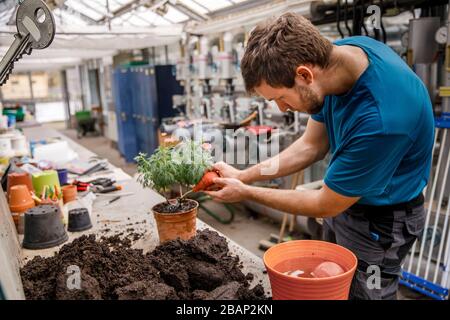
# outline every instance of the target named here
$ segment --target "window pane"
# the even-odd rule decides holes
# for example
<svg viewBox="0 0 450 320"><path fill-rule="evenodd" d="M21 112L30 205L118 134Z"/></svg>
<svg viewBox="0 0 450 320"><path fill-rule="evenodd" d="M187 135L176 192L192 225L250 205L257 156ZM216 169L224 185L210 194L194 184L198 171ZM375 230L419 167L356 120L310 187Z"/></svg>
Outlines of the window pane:
<svg viewBox="0 0 450 320"><path fill-rule="evenodd" d="M11 74L9 79L7 83L1 87L3 98L5 100L31 99L31 91L29 78L28 74Z"/></svg>
<svg viewBox="0 0 450 320"><path fill-rule="evenodd" d="M213 11L224 8L224 7L231 6L232 4L232 3L226 0L196 0L196 2L206 7L211 11Z"/></svg>
<svg viewBox="0 0 450 320"><path fill-rule="evenodd" d="M188 20L190 18L186 16L186 15L172 7L173 6L168 6L168 10L167 14L164 15L164 17L172 22L177 23Z"/></svg>
<svg viewBox="0 0 450 320"><path fill-rule="evenodd" d="M191 0L177 0L181 3L185 5L194 11L198 12L202 14L204 14L208 13L208 9Z"/></svg>

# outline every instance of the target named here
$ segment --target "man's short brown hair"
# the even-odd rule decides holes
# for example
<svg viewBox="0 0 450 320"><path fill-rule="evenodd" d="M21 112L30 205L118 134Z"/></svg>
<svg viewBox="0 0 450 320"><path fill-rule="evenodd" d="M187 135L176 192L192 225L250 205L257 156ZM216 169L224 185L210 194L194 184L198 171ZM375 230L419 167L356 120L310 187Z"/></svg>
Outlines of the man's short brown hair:
<svg viewBox="0 0 450 320"><path fill-rule="evenodd" d="M287 13L266 23L257 26L251 34L247 46L244 56L241 63L242 74L245 82L246 90L250 93L254 93L255 87L259 86L263 80L269 85L276 88L283 87L292 88L295 83L296 68L300 65L306 64L310 64L325 68L328 66L332 49L332 43L321 35L316 27L307 19L299 15L291 13Z"/></svg>

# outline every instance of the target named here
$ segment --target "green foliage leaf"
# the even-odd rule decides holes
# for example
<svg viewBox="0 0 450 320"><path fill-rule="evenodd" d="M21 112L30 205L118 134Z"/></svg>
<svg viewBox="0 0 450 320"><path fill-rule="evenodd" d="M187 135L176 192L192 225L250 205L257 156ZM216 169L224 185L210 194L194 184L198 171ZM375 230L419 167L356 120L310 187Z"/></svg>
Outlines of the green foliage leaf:
<svg viewBox="0 0 450 320"><path fill-rule="evenodd" d="M166 147L160 146L149 159L146 154L141 153L134 159L137 161L139 177L138 180L144 187L152 188L161 193L165 191L173 185L178 184L187 187L192 186L199 182L203 175L213 164L213 159L209 151L203 148L201 143L190 140L186 140L173 147Z"/></svg>
<svg viewBox="0 0 450 320"><path fill-rule="evenodd" d="M137 163L137 168L139 175L138 180L143 187L152 188L156 190L157 192L162 193L168 189L172 185L176 183L174 174L175 172L175 167L171 159L171 153L169 148L159 147L149 159L146 154L140 153L135 159Z"/></svg>

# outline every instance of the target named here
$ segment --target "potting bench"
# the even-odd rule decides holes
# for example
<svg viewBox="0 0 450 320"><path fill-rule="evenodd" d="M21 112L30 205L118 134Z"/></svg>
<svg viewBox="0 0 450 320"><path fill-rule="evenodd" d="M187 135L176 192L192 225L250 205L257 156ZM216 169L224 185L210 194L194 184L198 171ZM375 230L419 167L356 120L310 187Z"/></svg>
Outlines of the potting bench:
<svg viewBox="0 0 450 320"><path fill-rule="evenodd" d="M127 195L111 203L109 202L116 196L98 196L94 202L91 216L94 228L83 232L69 233L69 239L67 243L84 234L94 233L99 236L111 236L117 234L137 233L144 235L133 243L133 247L141 249L145 252L153 250L158 244L158 235L153 215L149 213L152 206L164 200L160 195L149 189L143 189L135 178L129 176L119 169L111 165L109 169L113 171L117 181L124 188L117 193ZM15 284L5 283L3 288L7 298L23 298L17 267L24 264L35 256L41 256L46 257L51 256L61 248L59 247L42 250L27 250L19 247L8 250L11 256L8 260L11 264L9 270L14 270ZM266 292L271 295L269 281L267 276L264 272L265 268L261 259L230 239L227 239L232 253L240 257L244 267L243 273L251 272L255 276L252 284L256 285L261 280ZM69 146L79 155L80 160L86 160L97 155L56 131L45 127L24 128L24 133L30 141L58 137L68 142ZM197 219L197 226L199 230L206 228L215 229ZM10 238L10 247L19 246L23 236L19 236L19 241ZM14 230L9 230L7 236L13 238L17 236ZM2 275L2 270L0 267L0 281L11 275ZM2 225L2 219L6 219L8 215L0 214L0 225ZM1 192L0 199L0 206L6 200ZM13 223L4 224L13 229Z"/></svg>

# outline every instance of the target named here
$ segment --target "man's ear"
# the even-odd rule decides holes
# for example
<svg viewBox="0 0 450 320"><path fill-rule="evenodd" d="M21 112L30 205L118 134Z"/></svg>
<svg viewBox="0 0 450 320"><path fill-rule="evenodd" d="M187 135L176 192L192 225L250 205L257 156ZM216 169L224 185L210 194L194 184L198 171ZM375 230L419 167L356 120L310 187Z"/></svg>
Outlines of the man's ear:
<svg viewBox="0 0 450 320"><path fill-rule="evenodd" d="M312 72L311 68L304 66L298 66L296 70L296 80L298 80L307 85L311 84L314 78L313 72Z"/></svg>

